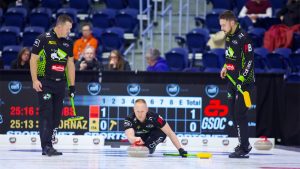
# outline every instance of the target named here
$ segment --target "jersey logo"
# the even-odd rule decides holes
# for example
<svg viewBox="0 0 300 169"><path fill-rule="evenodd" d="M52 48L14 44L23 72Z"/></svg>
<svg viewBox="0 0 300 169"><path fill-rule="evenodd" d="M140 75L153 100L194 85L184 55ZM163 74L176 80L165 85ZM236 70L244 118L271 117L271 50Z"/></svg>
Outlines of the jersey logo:
<svg viewBox="0 0 300 169"><path fill-rule="evenodd" d="M238 36L240 39L244 36L243 32L242 34L241 32Z"/></svg>
<svg viewBox="0 0 300 169"><path fill-rule="evenodd" d="M230 47L228 47L225 53L227 58L233 59L237 58L234 56L234 52L232 48Z"/></svg>
<svg viewBox="0 0 300 169"><path fill-rule="evenodd" d="M238 44L237 40L232 40L232 43L236 45Z"/></svg>
<svg viewBox="0 0 300 169"><path fill-rule="evenodd" d="M155 126L153 124L150 124L146 125L146 128L153 128Z"/></svg>
<svg viewBox="0 0 300 169"><path fill-rule="evenodd" d="M57 54L58 53L52 53L51 56L52 60L60 60L60 59Z"/></svg>
<svg viewBox="0 0 300 169"><path fill-rule="evenodd" d="M68 47L69 47L69 44L64 42L63 45L63 46Z"/></svg>
<svg viewBox="0 0 300 169"><path fill-rule="evenodd" d="M65 69L63 65L62 65L54 64L56 65L52 65L51 69L58 72L63 72Z"/></svg>
<svg viewBox="0 0 300 169"><path fill-rule="evenodd" d="M52 45L56 45L57 44L56 41L49 41L48 44Z"/></svg>
<svg viewBox="0 0 300 169"><path fill-rule="evenodd" d="M51 37L51 35L48 31L46 34L46 37Z"/></svg>
<svg viewBox="0 0 300 169"><path fill-rule="evenodd" d="M67 53L60 49L58 49L55 53L51 53L51 56L52 60L57 61L66 60L67 54Z"/></svg>
<svg viewBox="0 0 300 169"><path fill-rule="evenodd" d="M39 39L36 39L33 45L37 47L39 47L40 41Z"/></svg>
<svg viewBox="0 0 300 169"><path fill-rule="evenodd" d="M232 64L226 64L226 66L227 70L234 71L235 70L235 66Z"/></svg>

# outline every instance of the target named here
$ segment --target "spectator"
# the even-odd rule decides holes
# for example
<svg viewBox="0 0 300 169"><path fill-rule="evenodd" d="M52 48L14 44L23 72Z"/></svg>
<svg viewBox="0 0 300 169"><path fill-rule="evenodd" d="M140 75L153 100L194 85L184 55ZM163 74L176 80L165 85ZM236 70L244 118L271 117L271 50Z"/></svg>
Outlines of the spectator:
<svg viewBox="0 0 300 169"><path fill-rule="evenodd" d="M11 63L11 69L30 69L29 60L30 62L30 52L29 48L25 47L18 53L18 55L17 59L13 60Z"/></svg>
<svg viewBox="0 0 300 169"><path fill-rule="evenodd" d="M87 46L84 50L83 57L75 64L76 70L81 70L79 71L86 70L102 70L103 68L102 64L99 62L95 56L95 49L91 46Z"/></svg>
<svg viewBox="0 0 300 169"><path fill-rule="evenodd" d="M246 28L247 29L255 24L258 18L261 18L272 17L272 9L269 0L248 0L245 5L240 12L238 17L241 18L240 20L242 27ZM259 27L261 26L259 25L254 25Z"/></svg>
<svg viewBox="0 0 300 169"><path fill-rule="evenodd" d="M80 59L82 54L83 54L83 50L88 46L92 46L95 49L97 49L98 45L98 41L97 40L92 34L92 25L88 23L84 23L86 24L83 24L81 29L82 33L82 37L79 39L75 41L73 49L74 59L76 61Z"/></svg>
<svg viewBox="0 0 300 169"><path fill-rule="evenodd" d="M117 50L112 50L109 57L109 61L107 65L105 66L107 70L124 71L131 71L131 68L128 62L122 57L121 53Z"/></svg>
<svg viewBox="0 0 300 169"><path fill-rule="evenodd" d="M148 64L147 71L156 72L165 72L170 70L170 69L165 59L160 56L161 55L158 49L149 49L149 50L146 55L146 59Z"/></svg>
<svg viewBox="0 0 300 169"><path fill-rule="evenodd" d="M300 0L288 0L287 4L279 11L277 15L285 25L290 26L297 25L295 24L300 24Z"/></svg>

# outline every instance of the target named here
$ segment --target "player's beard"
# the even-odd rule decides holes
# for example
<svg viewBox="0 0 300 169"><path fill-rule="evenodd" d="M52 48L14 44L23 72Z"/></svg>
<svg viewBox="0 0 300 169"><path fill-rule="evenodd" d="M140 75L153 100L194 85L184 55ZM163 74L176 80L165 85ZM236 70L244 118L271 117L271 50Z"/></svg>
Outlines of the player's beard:
<svg viewBox="0 0 300 169"><path fill-rule="evenodd" d="M232 26L228 32L225 32L226 36L230 35L233 29L232 30Z"/></svg>

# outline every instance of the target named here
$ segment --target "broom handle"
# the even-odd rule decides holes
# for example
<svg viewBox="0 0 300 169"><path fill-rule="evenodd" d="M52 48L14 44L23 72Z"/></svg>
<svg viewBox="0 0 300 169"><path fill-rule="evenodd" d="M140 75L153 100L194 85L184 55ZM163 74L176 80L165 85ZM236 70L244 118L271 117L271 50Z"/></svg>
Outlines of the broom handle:
<svg viewBox="0 0 300 169"><path fill-rule="evenodd" d="M228 74L226 74L226 75L230 81L231 81L234 86L236 86L236 83L234 79ZM241 92L243 95L243 92L241 88L237 87L240 93Z"/></svg>
<svg viewBox="0 0 300 169"><path fill-rule="evenodd" d="M73 111L73 115L76 116L75 104L74 103L74 98L69 96L71 106L72 106ZM69 89L70 83L67 72L67 67L65 73L66 76L68 89Z"/></svg>

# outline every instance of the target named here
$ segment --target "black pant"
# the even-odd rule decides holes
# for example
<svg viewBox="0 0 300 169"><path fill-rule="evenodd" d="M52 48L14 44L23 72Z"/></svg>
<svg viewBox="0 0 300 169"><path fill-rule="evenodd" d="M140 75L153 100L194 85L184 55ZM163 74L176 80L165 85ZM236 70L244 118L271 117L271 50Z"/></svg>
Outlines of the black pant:
<svg viewBox="0 0 300 169"><path fill-rule="evenodd" d="M166 136L166 135L161 129L157 128L158 129L153 130L149 133L143 136L140 136L145 144L146 147L150 150L150 149L154 149L157 145L165 140Z"/></svg>
<svg viewBox="0 0 300 169"><path fill-rule="evenodd" d="M63 106L63 100L65 96L65 90L66 84L65 80L57 81L52 80L48 79L41 79L42 87L42 92L38 92L39 108L39 129L41 142L41 146L44 150L45 146L53 147L52 146L52 137L55 128L58 128L60 121L61 117L61 113Z"/></svg>
<svg viewBox="0 0 300 169"><path fill-rule="evenodd" d="M248 124L248 120L247 115L248 108L245 105L243 95L238 91L236 86L233 86L231 82L229 82L227 86L228 96L228 102L229 112L231 115L234 123L236 127L239 141L241 147L248 148L249 144ZM254 86L254 84L246 84L241 86L243 91L247 91L251 94L253 90Z"/></svg>

